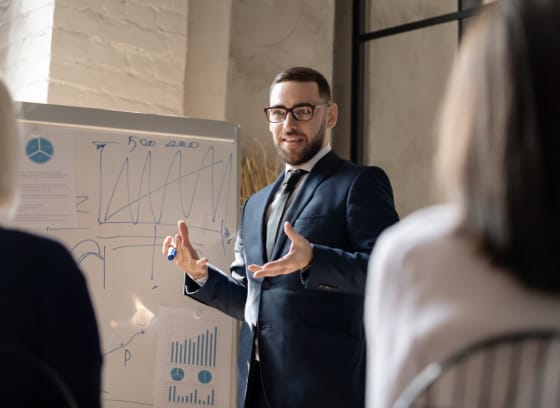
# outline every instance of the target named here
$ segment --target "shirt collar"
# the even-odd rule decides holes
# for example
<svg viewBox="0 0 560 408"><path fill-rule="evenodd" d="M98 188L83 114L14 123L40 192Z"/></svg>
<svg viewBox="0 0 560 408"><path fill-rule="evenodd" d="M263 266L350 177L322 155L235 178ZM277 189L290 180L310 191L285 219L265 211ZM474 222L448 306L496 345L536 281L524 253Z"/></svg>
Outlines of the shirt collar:
<svg viewBox="0 0 560 408"><path fill-rule="evenodd" d="M308 161L302 164L297 166L293 166L289 164L286 164L284 172L286 173L290 170L301 169L310 172L319 160L332 150L332 149L329 143L320 150Z"/></svg>

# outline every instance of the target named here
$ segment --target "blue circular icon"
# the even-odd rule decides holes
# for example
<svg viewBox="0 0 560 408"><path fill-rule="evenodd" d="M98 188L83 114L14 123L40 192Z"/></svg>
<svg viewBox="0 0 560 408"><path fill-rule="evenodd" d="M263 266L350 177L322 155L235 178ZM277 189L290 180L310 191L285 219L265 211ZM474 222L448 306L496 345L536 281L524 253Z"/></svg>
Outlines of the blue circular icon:
<svg viewBox="0 0 560 408"><path fill-rule="evenodd" d="M203 384L207 384L212 380L212 376L210 372L206 370L201 370L198 374L198 378L201 383Z"/></svg>
<svg viewBox="0 0 560 408"><path fill-rule="evenodd" d="M26 154L29 159L35 163L40 164L45 163L51 159L54 153L54 149L52 143L48 139L41 137L37 137L30 140L29 141L26 146Z"/></svg>
<svg viewBox="0 0 560 408"><path fill-rule="evenodd" d="M178 381L182 380L184 377L184 370L180 368L172 368L170 372L170 374L173 380Z"/></svg>

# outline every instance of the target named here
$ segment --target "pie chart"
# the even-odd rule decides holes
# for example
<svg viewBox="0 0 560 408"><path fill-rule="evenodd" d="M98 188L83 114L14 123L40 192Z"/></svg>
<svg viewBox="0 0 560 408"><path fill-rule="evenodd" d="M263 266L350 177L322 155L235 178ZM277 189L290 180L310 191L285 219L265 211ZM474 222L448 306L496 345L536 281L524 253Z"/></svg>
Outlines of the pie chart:
<svg viewBox="0 0 560 408"><path fill-rule="evenodd" d="M199 381L203 384L207 384L212 380L212 376L210 372L207 370L202 370L198 373L198 377Z"/></svg>
<svg viewBox="0 0 560 408"><path fill-rule="evenodd" d="M170 374L173 380L178 381L182 380L184 377L184 370L176 367L171 369Z"/></svg>
<svg viewBox="0 0 560 408"><path fill-rule="evenodd" d="M37 164L43 164L47 162L52 158L54 153L54 149L52 143L47 139L43 137L37 137L28 141L26 145L26 156L33 162Z"/></svg>

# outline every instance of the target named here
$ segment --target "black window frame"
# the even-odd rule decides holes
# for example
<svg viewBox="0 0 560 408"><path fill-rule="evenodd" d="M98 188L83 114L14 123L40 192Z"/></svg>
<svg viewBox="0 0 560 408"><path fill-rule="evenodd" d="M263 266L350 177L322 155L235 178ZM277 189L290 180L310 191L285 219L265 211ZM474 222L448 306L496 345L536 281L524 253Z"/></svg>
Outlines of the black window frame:
<svg viewBox="0 0 560 408"><path fill-rule="evenodd" d="M364 150L365 140L364 130L365 98L365 50L367 42L386 37L455 21L459 21L457 36L458 44L462 36L466 20L485 8L491 6L493 3L465 6L466 3L473 3L473 0L457 0L457 11L373 31L366 31L366 12L367 0L353 0L352 13L352 50L351 75L350 146L350 160L356 163L365 164L365 154ZM368 0L372 2L376 0Z"/></svg>

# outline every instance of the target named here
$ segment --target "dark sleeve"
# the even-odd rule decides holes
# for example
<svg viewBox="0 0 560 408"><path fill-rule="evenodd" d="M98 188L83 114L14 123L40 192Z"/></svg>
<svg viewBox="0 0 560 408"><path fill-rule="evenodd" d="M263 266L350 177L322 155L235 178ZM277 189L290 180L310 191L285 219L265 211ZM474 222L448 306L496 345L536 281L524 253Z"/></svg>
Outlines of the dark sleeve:
<svg viewBox="0 0 560 408"><path fill-rule="evenodd" d="M44 264L36 263L41 273L40 283L37 288L38 304L40 306L39 333L41 340L39 344L41 357L56 370L69 387L80 408L100 408L102 356L97 321L85 278L69 252L58 243L47 241L42 249L49 254L44 260Z"/></svg>
<svg viewBox="0 0 560 408"><path fill-rule="evenodd" d="M314 257L310 268L302 275L306 288L328 290L364 295L368 261L373 248L381 232L391 225L398 221L399 217L395 209L392 189L389 179L384 171L377 167L366 167L353 180L347 194L346 203L346 231L330 231L345 237L346 248L317 244L313 243L314 247Z"/></svg>
<svg viewBox="0 0 560 408"><path fill-rule="evenodd" d="M226 273L210 263L208 269L208 279L205 284L201 287L185 273L185 279L184 294L202 303L215 308L236 319L243 320L244 316L245 303L247 299L247 288L246 267L243 252L243 242L240 229L237 234L234 252L235 258L230 267L230 273Z"/></svg>

